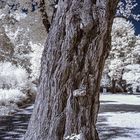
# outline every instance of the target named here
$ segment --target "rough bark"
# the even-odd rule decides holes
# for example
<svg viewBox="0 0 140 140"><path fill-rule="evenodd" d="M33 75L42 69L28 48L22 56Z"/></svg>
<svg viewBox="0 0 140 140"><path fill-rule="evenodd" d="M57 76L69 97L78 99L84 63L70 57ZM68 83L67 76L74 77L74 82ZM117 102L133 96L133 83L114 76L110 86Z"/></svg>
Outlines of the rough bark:
<svg viewBox="0 0 140 140"><path fill-rule="evenodd" d="M59 0L57 11L52 23L48 36L42 58L42 63L40 79L40 83L38 91L39 93L36 98L34 110L24 139L27 140L61 140L66 139L64 138L73 134L80 134L80 140L98 140L95 124L96 122L99 104L99 89L101 77L105 61L108 55L111 48L111 39L110 35L113 19L118 1L116 0Z"/></svg>

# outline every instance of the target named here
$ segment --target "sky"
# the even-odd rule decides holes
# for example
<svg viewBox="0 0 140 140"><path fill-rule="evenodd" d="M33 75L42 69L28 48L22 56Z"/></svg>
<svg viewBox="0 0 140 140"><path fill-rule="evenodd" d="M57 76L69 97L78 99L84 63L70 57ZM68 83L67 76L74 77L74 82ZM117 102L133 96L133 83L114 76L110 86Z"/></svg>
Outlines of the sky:
<svg viewBox="0 0 140 140"><path fill-rule="evenodd" d="M140 21L136 22L138 21L132 21L132 23L133 23L135 27L136 35L140 34Z"/></svg>
<svg viewBox="0 0 140 140"><path fill-rule="evenodd" d="M132 21L135 26L137 36L139 33L140 35L140 21L133 21L135 20ZM135 10L136 13L139 14L140 14L140 0L136 0L138 4L138 5Z"/></svg>

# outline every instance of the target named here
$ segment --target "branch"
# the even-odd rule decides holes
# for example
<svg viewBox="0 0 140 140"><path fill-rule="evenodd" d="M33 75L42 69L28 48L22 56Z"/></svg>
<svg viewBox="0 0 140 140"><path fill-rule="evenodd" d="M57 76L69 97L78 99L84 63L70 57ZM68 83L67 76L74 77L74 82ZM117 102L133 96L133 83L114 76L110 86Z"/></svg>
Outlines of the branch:
<svg viewBox="0 0 140 140"><path fill-rule="evenodd" d="M46 14L46 10L45 1L44 0L40 0L40 10L42 17L42 21L45 27L47 32L49 32L50 24L47 13Z"/></svg>

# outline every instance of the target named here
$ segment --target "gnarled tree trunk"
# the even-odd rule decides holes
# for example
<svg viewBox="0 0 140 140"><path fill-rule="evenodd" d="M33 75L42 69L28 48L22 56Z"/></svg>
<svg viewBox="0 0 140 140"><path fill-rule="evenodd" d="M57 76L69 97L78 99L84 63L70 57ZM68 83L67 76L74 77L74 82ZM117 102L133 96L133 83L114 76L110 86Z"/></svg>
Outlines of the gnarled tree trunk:
<svg viewBox="0 0 140 140"><path fill-rule="evenodd" d="M58 7L50 28L42 58L42 65L41 70L40 83L38 91L39 92L36 99L33 113L25 136L25 140L62 140L69 136L73 134L80 134L80 140L98 140L95 124L96 122L99 104L99 91L100 81L105 61L108 55L111 48L111 37L110 35L113 18L114 17L118 0L59 0Z"/></svg>

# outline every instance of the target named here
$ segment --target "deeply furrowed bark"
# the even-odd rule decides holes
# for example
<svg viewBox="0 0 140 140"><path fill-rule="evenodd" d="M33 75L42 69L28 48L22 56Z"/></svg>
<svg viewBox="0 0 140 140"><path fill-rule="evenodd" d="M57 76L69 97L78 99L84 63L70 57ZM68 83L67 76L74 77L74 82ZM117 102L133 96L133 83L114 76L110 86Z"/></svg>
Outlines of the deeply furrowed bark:
<svg viewBox="0 0 140 140"><path fill-rule="evenodd" d="M95 124L96 122L99 104L99 91L100 81L105 61L108 55L111 48L111 39L110 35L113 19L118 1L116 0L59 0L58 6L55 18L53 20L48 36L42 58L42 65L41 70L40 83L34 109L24 140L62 140L69 136L73 134L80 134L80 140L98 140Z"/></svg>

